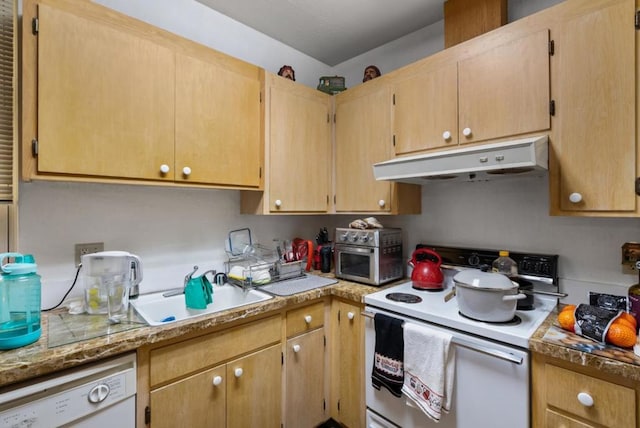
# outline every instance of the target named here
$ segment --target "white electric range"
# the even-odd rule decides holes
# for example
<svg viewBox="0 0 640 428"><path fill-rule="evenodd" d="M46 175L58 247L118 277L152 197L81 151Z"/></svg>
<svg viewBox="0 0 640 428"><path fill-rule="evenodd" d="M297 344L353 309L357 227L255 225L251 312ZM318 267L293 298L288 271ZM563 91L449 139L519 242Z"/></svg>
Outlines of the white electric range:
<svg viewBox="0 0 640 428"><path fill-rule="evenodd" d="M504 323L489 323L469 319L460 314L455 296L445 301L445 297L453 290L452 278L459 270L487 265L498 256L498 251L491 250L427 246L437 252L443 258L444 290L432 291L414 289L409 281L365 296L365 350L367 421L367 427L414 427L467 428L481 426L491 426L495 428L528 427L530 423L530 355L528 349L528 341L557 304L557 297L535 294L528 304L517 310L514 320ZM373 356L375 349L375 328L373 319L376 312L400 319L407 323L415 323L452 334L452 343L456 353L454 395L451 412L444 415L437 425L417 408L407 405L404 397L397 398L384 388L377 390L371 384L370 376L373 368ZM522 277L532 290L557 292L557 256L511 253L511 257L517 260ZM430 350L425 348L425 358Z"/></svg>

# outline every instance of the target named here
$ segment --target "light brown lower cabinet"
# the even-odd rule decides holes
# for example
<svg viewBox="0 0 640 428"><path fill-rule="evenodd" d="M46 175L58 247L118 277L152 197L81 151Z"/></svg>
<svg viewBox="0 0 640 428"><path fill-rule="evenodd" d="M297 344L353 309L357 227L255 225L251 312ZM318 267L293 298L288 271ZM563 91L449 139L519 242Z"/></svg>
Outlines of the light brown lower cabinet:
<svg viewBox="0 0 640 428"><path fill-rule="evenodd" d="M155 390L150 393L151 427L174 427L178 426L201 427L249 427L253 426L280 427L280 380L281 354L279 344L270 347Z"/></svg>
<svg viewBox="0 0 640 428"><path fill-rule="evenodd" d="M584 428L588 427L627 428L635 428L640 420L638 402L640 398L640 385L632 380L619 376L612 376L592 368L573 364L534 353L532 371L532 427L537 428Z"/></svg>
<svg viewBox="0 0 640 428"><path fill-rule="evenodd" d="M327 419L324 382L325 376L324 327L287 340L286 353L286 374L285 427L292 428L309 428L316 427Z"/></svg>
<svg viewBox="0 0 640 428"><path fill-rule="evenodd" d="M279 428L282 424L282 375L281 318L279 314L242 325L149 350L148 376L138 374L140 379L148 378L150 386L146 424L152 428L165 427L252 427Z"/></svg>
<svg viewBox="0 0 640 428"><path fill-rule="evenodd" d="M352 428L358 428L364 426L365 421L364 388L364 333L361 313L364 307L360 304L334 299L331 305L331 338L332 342L331 359L331 416L346 426Z"/></svg>
<svg viewBox="0 0 640 428"><path fill-rule="evenodd" d="M364 425L364 405L363 362L364 340L361 316L362 304L336 298L322 298L262 315L258 319L215 330L199 335L145 346L138 350L137 422L139 427L163 428L180 426L209 427L313 428L332 417L347 427L358 428Z"/></svg>

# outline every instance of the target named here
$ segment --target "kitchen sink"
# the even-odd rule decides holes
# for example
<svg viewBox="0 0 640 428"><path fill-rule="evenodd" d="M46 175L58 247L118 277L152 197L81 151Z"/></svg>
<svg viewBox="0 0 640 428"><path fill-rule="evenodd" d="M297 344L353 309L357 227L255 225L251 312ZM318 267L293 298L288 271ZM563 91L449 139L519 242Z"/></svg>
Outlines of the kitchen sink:
<svg viewBox="0 0 640 428"><path fill-rule="evenodd" d="M136 300L131 300L131 304L138 314L151 326L162 325L170 322L183 320L203 315L216 313L271 299L275 296L254 289L244 290L236 286L226 284L221 286L213 286L213 302L204 309L199 310L187 308L185 302L185 295L181 294L165 297L163 292L141 295Z"/></svg>

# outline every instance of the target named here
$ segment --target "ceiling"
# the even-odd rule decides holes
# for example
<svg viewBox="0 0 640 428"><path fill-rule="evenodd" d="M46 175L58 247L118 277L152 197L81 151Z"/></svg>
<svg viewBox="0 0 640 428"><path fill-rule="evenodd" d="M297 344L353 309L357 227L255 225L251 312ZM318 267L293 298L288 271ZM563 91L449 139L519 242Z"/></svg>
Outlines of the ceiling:
<svg viewBox="0 0 640 428"><path fill-rule="evenodd" d="M196 0L216 11L302 52L328 65L333 66L443 19L443 0L403 0L391 2L386 0L236 0Z"/></svg>

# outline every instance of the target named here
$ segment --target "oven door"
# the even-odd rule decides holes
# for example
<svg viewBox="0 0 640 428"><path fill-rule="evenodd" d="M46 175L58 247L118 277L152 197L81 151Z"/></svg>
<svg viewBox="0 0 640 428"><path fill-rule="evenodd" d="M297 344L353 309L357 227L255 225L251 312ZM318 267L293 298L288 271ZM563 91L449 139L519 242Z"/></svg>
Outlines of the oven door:
<svg viewBox="0 0 640 428"><path fill-rule="evenodd" d="M379 248L375 247L362 247L340 244L335 244L336 262L336 277L363 283L375 285L379 285L379 274L377 261L379 258Z"/></svg>
<svg viewBox="0 0 640 428"><path fill-rule="evenodd" d="M405 396L397 398L384 388L377 390L371 386L371 377L375 344L375 331L373 318L367 317L365 321L365 385L367 411L384 417L380 420L391 422L388 426L395 427L473 428L482 427L503 428L530 427L530 413L529 409L530 391L529 353L524 349L507 346L430 324L411 318L367 306L365 310L365 315L373 315L378 312L410 322L428 325L431 328L452 334L456 355L455 380L451 410L448 414L443 414L439 423L434 422L418 409L407 405ZM429 350L425 348L424 353L428 356ZM379 426L387 426L379 422Z"/></svg>

